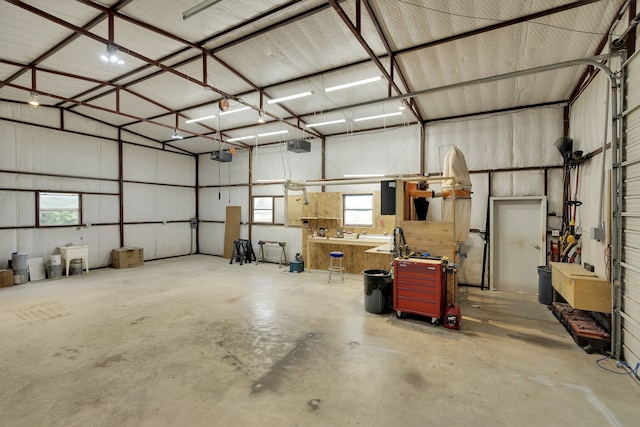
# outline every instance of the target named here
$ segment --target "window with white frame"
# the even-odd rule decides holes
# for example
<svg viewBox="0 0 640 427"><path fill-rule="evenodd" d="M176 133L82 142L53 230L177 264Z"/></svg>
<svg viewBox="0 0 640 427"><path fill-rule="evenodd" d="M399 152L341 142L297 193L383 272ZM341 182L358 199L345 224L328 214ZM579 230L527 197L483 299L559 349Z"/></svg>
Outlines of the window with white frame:
<svg viewBox="0 0 640 427"><path fill-rule="evenodd" d="M53 226L81 225L80 204L80 194L76 193L65 193L37 192L38 209L38 226L44 227Z"/></svg>
<svg viewBox="0 0 640 427"><path fill-rule="evenodd" d="M284 198L281 196L253 196L253 207L252 214L254 223L271 224L282 224L284 221Z"/></svg>
<svg viewBox="0 0 640 427"><path fill-rule="evenodd" d="M373 226L373 194L345 194L343 197L343 224L346 226Z"/></svg>

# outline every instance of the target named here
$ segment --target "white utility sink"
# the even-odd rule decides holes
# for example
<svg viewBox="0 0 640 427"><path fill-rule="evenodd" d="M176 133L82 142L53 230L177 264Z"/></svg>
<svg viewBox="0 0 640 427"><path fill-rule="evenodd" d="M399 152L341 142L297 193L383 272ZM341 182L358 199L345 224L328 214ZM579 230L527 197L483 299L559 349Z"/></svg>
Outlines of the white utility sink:
<svg viewBox="0 0 640 427"><path fill-rule="evenodd" d="M88 256L89 246L65 246L58 248L60 252L61 257L66 269L66 275L69 276L69 270L70 260L79 258L82 259L84 269L86 269L87 275L89 271L88 264Z"/></svg>

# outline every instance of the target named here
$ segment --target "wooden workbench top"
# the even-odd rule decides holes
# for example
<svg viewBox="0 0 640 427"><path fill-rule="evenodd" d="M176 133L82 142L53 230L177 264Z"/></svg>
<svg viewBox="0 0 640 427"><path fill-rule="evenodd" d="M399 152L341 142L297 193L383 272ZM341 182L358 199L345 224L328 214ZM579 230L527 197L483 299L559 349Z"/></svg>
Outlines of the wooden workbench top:
<svg viewBox="0 0 640 427"><path fill-rule="evenodd" d="M324 237L308 237L308 243L327 244L335 244L355 246L378 246L382 243L388 242L387 238L386 240L371 239L350 239L346 238Z"/></svg>

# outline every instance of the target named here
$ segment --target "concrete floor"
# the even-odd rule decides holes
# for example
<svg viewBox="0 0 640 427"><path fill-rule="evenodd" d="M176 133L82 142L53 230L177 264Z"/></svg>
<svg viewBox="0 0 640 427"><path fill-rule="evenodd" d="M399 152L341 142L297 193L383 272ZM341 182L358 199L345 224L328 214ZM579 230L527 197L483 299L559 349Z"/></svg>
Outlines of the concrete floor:
<svg viewBox="0 0 640 427"><path fill-rule="evenodd" d="M396 319L394 315L377 315L364 312L362 276L353 274L328 285L326 271L291 273L273 264L229 265L227 260L206 256L192 256L145 263L142 267L121 270L99 269L85 275L0 289L0 426L413 426L636 426L640 387L629 375L615 375L595 365L600 356L583 353L553 316L533 295L520 295L460 288L463 314L462 331L449 330L416 318ZM606 359L604 366L615 370L615 363Z"/></svg>

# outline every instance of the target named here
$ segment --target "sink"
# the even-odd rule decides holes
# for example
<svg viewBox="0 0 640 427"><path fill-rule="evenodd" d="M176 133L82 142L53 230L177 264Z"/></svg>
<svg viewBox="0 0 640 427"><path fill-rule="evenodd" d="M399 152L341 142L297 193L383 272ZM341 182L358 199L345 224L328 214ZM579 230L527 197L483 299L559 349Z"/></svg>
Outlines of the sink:
<svg viewBox="0 0 640 427"><path fill-rule="evenodd" d="M87 274L89 270L88 265L88 257L89 245L83 245L81 246L69 246L59 247L60 254L63 261L66 267L66 275L69 276L69 265L71 260L79 258L82 259L83 265L87 272Z"/></svg>

